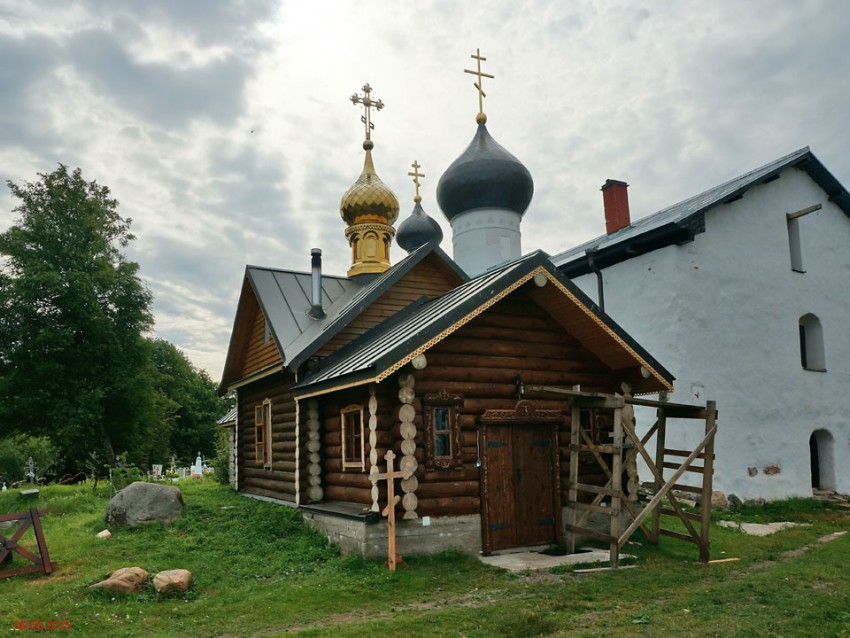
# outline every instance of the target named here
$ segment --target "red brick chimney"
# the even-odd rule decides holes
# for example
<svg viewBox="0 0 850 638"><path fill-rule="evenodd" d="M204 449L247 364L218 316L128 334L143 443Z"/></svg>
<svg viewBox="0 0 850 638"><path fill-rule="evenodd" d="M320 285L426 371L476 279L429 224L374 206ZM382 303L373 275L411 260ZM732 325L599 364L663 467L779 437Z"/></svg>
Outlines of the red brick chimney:
<svg viewBox="0 0 850 638"><path fill-rule="evenodd" d="M601 188L603 195L603 199L605 215L606 229L607 234L611 234L630 225L630 219L628 195L628 184L624 182L616 180L608 179Z"/></svg>

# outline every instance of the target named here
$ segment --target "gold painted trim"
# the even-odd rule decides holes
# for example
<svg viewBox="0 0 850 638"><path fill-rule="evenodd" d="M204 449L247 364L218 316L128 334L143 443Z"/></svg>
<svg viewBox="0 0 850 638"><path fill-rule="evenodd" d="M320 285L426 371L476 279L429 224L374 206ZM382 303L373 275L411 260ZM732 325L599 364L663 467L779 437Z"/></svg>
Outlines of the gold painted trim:
<svg viewBox="0 0 850 638"><path fill-rule="evenodd" d="M367 379L351 382L338 386L334 386L302 394L294 395L298 400L321 396L333 392L369 384L370 383L378 383L376 376Z"/></svg>

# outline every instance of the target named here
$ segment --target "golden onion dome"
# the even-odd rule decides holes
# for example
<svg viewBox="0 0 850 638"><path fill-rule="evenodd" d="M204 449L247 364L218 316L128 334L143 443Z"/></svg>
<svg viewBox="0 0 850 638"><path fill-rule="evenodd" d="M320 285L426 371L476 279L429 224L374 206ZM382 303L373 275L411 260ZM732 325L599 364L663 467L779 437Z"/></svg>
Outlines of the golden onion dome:
<svg viewBox="0 0 850 638"><path fill-rule="evenodd" d="M349 225L367 223L381 223L392 225L398 217L399 211L399 203L394 193L376 174L371 154L371 144L365 143L366 155L362 172L358 179L346 192L343 196L340 203L340 211L342 219Z"/></svg>

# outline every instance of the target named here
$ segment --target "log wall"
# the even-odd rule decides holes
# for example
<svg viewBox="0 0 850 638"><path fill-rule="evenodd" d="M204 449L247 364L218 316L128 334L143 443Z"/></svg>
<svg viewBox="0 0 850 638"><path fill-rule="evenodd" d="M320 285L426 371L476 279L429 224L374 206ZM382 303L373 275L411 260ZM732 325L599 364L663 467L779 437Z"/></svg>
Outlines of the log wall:
<svg viewBox="0 0 850 638"><path fill-rule="evenodd" d="M243 492L295 502L296 460L296 403L289 388L294 382L292 375L279 373L238 389L239 425L238 440L239 468L239 489ZM271 400L271 439L272 463L270 468L255 460L255 445L254 412L255 406L262 404L265 399ZM304 454L300 462L304 464Z"/></svg>
<svg viewBox="0 0 850 638"><path fill-rule="evenodd" d="M281 357L273 338L270 336L267 343L265 339L265 316L257 306L251 323L250 334L246 351L243 357L240 378L244 378L262 370L281 363Z"/></svg>
<svg viewBox="0 0 850 638"><path fill-rule="evenodd" d="M477 442L479 419L486 409L512 409L517 403L516 375L520 374L527 388L533 385L568 387L580 384L582 390L590 392L617 392L621 380L529 298L519 290L440 342L426 353L428 364L424 370L417 371L408 366L376 387L378 402L378 463L383 471L383 456L390 445L401 459L399 420L398 376L402 373L415 376L416 443L418 516L477 514L481 511ZM326 499L371 504L368 459L365 472L341 471L341 454L339 409L350 404L362 404L367 415L368 388L360 387L322 397L323 446ZM425 394L442 391L463 395L464 402L461 412L463 466L459 469L425 471L426 447L422 399ZM570 410L564 400L526 395L538 409L554 409L564 411L564 424L559 433L562 500L565 504L569 466ZM582 455L582 481L598 484L604 483L606 477L591 455ZM603 416L602 420L610 430L614 420ZM382 487L380 501L383 507L386 498Z"/></svg>

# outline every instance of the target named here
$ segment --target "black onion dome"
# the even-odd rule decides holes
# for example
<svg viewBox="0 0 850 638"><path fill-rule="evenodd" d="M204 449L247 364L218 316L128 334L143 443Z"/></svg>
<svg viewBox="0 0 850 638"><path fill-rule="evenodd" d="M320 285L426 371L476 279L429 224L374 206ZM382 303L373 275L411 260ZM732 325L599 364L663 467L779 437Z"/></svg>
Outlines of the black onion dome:
<svg viewBox="0 0 850 638"><path fill-rule="evenodd" d="M421 204L417 202L410 216L399 225L396 231L396 241L400 247L409 253L427 243L434 241L438 244L443 238L443 232L439 224L424 211Z"/></svg>
<svg viewBox="0 0 850 638"><path fill-rule="evenodd" d="M482 208L503 208L524 214L532 198L534 187L530 172L521 162L491 137L484 123L479 123L477 131L469 146L450 166L440 178L437 188L437 200L445 216L451 220L457 215L467 211Z"/></svg>

